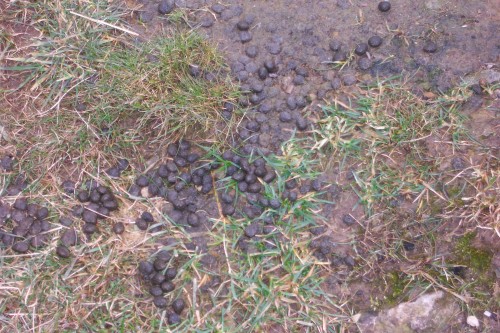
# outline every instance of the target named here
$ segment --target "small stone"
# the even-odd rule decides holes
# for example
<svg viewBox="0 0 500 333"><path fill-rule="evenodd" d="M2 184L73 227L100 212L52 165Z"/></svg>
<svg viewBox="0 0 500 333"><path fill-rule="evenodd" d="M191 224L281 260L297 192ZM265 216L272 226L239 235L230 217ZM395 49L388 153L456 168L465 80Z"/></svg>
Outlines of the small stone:
<svg viewBox="0 0 500 333"><path fill-rule="evenodd" d="M378 5L378 7L379 11L384 12L388 12L391 8L391 3L388 1L381 1Z"/></svg>
<svg viewBox="0 0 500 333"><path fill-rule="evenodd" d="M71 253L70 252L68 248L65 246L61 245L56 248L56 253L59 257L64 258L69 258Z"/></svg>
<svg viewBox="0 0 500 333"><path fill-rule="evenodd" d="M175 0L162 0L158 5L158 12L162 15L168 14L172 12L174 10L175 6Z"/></svg>
<svg viewBox="0 0 500 333"><path fill-rule="evenodd" d="M437 50L437 44L435 42L431 41L427 41L424 45L423 47L423 51L427 53L435 53Z"/></svg>
<svg viewBox="0 0 500 333"><path fill-rule="evenodd" d="M480 325L479 321L477 317L470 315L472 316L468 316L466 320L467 324L472 327L478 328Z"/></svg>
<svg viewBox="0 0 500 333"><path fill-rule="evenodd" d="M369 46L375 48L379 47L382 43L383 42L382 38L376 35L371 37L370 37L368 41Z"/></svg>

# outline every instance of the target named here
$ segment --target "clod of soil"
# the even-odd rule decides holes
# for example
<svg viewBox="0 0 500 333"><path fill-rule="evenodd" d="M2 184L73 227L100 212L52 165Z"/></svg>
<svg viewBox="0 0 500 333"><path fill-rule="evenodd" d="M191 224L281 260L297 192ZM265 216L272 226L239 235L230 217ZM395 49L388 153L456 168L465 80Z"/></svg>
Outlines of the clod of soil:
<svg viewBox="0 0 500 333"><path fill-rule="evenodd" d="M383 41L381 37L376 35L371 37L370 37L368 41L368 45L371 47L375 48L379 47L382 43Z"/></svg>
<svg viewBox="0 0 500 333"><path fill-rule="evenodd" d="M379 11L384 12L388 12L391 8L391 3L388 1L381 1L378 5L378 7Z"/></svg>
<svg viewBox="0 0 500 333"><path fill-rule="evenodd" d="M70 253L69 249L65 246L63 245L61 245L56 248L56 253L59 257L64 258L69 258L71 253Z"/></svg>
<svg viewBox="0 0 500 333"><path fill-rule="evenodd" d="M176 314L181 314L185 307L185 303L183 299L175 299L172 304L172 308Z"/></svg>

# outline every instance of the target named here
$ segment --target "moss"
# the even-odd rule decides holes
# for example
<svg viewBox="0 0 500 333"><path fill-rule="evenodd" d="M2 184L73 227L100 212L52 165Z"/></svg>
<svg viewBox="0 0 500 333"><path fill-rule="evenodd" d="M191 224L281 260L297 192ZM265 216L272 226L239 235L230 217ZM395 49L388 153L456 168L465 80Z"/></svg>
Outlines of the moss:
<svg viewBox="0 0 500 333"><path fill-rule="evenodd" d="M386 286L387 284L388 291L385 296L386 300L385 304L392 306L402 301L405 301L403 296L406 288L407 282L403 273L395 271L392 271L385 276Z"/></svg>
<svg viewBox="0 0 500 333"><path fill-rule="evenodd" d="M456 259L457 263L464 265L468 267L474 271L480 273L486 272L490 267L493 254L489 251L479 249L472 246L472 242L476 235L475 231L466 234L458 239L456 244L455 251Z"/></svg>

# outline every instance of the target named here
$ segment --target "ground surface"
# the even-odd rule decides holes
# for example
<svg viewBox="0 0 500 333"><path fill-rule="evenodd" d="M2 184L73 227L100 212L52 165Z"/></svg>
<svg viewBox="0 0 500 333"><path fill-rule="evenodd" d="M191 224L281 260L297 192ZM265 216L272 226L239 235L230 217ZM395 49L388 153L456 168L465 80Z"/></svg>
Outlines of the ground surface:
<svg viewBox="0 0 500 333"><path fill-rule="evenodd" d="M469 315L479 318L479 331L494 332L499 328L500 227L498 166L499 120L500 3L496 1L396 1L389 12L381 12L373 1L175 1L161 1L145 1L62 1L33 3L26 1L1 3L0 38L0 120L2 271L0 331L165 331L358 332L353 314L384 310L433 290L445 291L460 310L458 320L440 323L442 332L477 332L466 320ZM178 269L164 300L149 295L167 267ZM382 44L357 55L355 48L376 35ZM161 273L146 274L146 261L154 262ZM37 205L33 213L23 207L21 197ZM184 299L185 309L170 305L176 299ZM81 191L101 198L88 203ZM91 222L94 211L107 217ZM60 218L71 217L72 225Z"/></svg>

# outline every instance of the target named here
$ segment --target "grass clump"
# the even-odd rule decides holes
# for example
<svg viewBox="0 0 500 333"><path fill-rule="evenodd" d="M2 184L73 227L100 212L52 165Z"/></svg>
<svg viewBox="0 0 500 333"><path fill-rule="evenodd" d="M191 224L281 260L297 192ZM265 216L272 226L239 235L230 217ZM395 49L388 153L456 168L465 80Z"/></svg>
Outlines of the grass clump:
<svg viewBox="0 0 500 333"><path fill-rule="evenodd" d="M222 58L210 44L200 36L192 32L183 32L168 38L159 38L138 47L126 48L110 53L99 71L99 79L86 99L90 102L98 96L98 102L93 108L99 112L109 114L120 120L124 115L136 119L137 132L145 137L154 136L154 141L161 141L174 136L182 136L188 134L195 138L224 139L229 133L230 123L222 115L224 103L236 100L237 90L232 85L225 71Z"/></svg>

